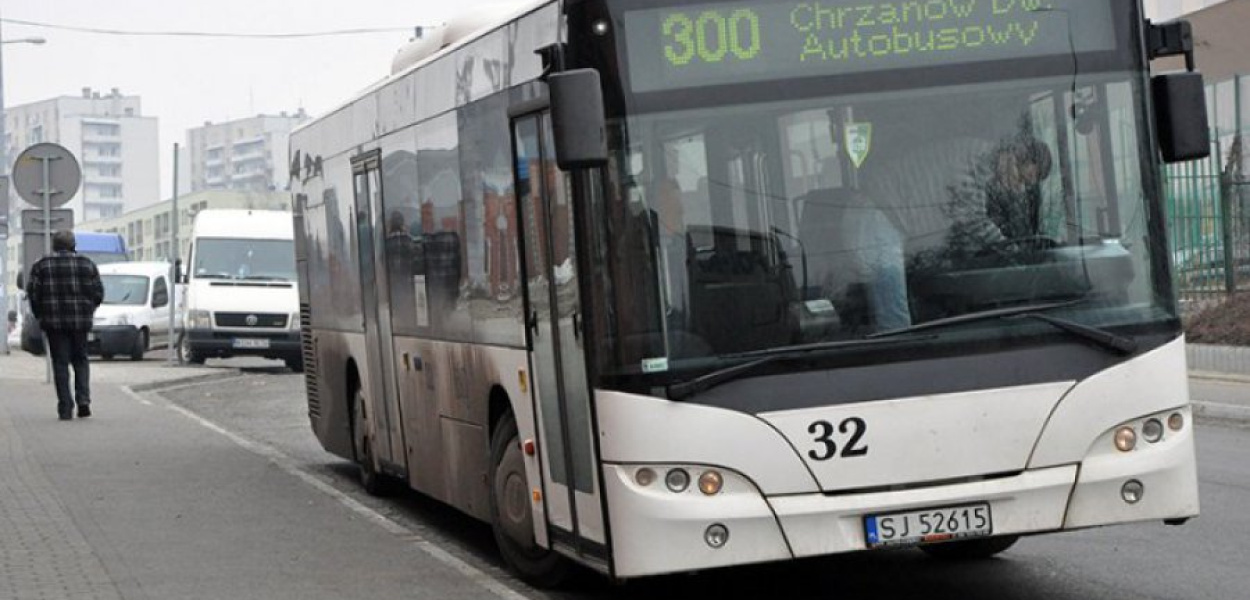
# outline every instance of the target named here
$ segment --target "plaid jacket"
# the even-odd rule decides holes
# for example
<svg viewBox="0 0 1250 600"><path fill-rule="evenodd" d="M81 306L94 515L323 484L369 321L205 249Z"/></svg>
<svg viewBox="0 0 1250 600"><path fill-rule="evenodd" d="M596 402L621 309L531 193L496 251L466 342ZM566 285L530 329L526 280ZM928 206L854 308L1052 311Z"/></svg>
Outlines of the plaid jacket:
<svg viewBox="0 0 1250 600"><path fill-rule="evenodd" d="M39 260L31 269L27 293L31 308L42 329L60 331L68 330L85 331L92 329L94 311L101 304L104 294L103 286L96 266L90 259L72 252L56 252Z"/></svg>

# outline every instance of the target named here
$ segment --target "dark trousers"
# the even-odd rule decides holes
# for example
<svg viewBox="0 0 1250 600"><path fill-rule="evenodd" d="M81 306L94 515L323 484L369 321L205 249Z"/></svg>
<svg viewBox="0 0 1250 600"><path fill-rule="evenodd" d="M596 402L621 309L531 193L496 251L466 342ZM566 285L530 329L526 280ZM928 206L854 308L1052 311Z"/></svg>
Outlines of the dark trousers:
<svg viewBox="0 0 1250 600"><path fill-rule="evenodd" d="M54 379L58 400L58 411L61 416L71 415L75 405L86 406L90 404L87 331L58 331L44 331L48 342L53 368ZM69 370L72 364L75 378L74 394L70 395Z"/></svg>

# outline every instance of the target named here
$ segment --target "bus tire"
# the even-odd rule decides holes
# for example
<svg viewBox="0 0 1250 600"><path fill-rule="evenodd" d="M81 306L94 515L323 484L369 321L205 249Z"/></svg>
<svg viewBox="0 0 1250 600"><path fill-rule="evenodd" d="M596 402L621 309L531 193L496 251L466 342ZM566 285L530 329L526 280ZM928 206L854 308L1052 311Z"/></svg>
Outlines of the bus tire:
<svg viewBox="0 0 1250 600"><path fill-rule="evenodd" d="M989 558L1006 550L1012 546L1019 540L1019 536L1010 535L979 539L955 541L919 546L923 551L933 558L948 560L975 560Z"/></svg>
<svg viewBox="0 0 1250 600"><path fill-rule="evenodd" d="M549 549L540 547L535 540L529 487L525 472L525 460L522 452L515 418L507 413L495 428L491 441L490 499L491 523L495 539L505 561L524 581L541 588L557 587L568 578L571 566L568 559Z"/></svg>
<svg viewBox="0 0 1250 600"><path fill-rule="evenodd" d="M373 464L372 443L367 431L367 424L365 408L366 399L363 386L355 385L352 395L351 423L353 446L353 452L358 468L360 482L365 491L372 496L383 496L387 491L387 487L380 473L378 473Z"/></svg>

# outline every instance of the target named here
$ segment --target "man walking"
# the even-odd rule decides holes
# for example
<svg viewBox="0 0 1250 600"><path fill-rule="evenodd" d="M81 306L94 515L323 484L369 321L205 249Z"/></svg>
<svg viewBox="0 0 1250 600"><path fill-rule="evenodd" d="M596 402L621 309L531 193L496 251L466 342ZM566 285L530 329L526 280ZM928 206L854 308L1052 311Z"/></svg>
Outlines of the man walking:
<svg viewBox="0 0 1250 600"><path fill-rule="evenodd" d="M52 236L53 253L37 261L31 269L27 293L31 308L45 335L52 360L60 420L70 420L76 402L79 418L90 417L89 366L87 351L87 335L92 327L94 312L103 300L104 290L97 268L91 260L76 253L74 233L67 230L58 230ZM69 368L72 363L76 382L72 396L69 383Z"/></svg>

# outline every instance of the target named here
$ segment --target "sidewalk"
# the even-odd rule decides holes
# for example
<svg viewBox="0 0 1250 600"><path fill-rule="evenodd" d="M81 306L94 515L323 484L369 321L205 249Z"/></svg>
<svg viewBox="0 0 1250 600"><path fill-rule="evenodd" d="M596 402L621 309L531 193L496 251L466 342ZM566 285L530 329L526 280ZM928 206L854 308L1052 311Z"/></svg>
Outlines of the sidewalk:
<svg viewBox="0 0 1250 600"><path fill-rule="evenodd" d="M122 389L178 380L187 376L231 376L229 369L175 368L153 361L120 369L107 363L93 363L92 418L58 421L53 388L42 381L41 359L14 354L0 357L0 600L148 599L153 600L215 598L311 600L360 597L467 598L500 597L479 580L437 560L408 534L389 532L262 455L149 397Z"/></svg>
<svg viewBox="0 0 1250 600"><path fill-rule="evenodd" d="M1250 423L1250 348L1196 344L1188 344L1187 355L1190 372L1191 399L1196 415L1204 417Z"/></svg>

